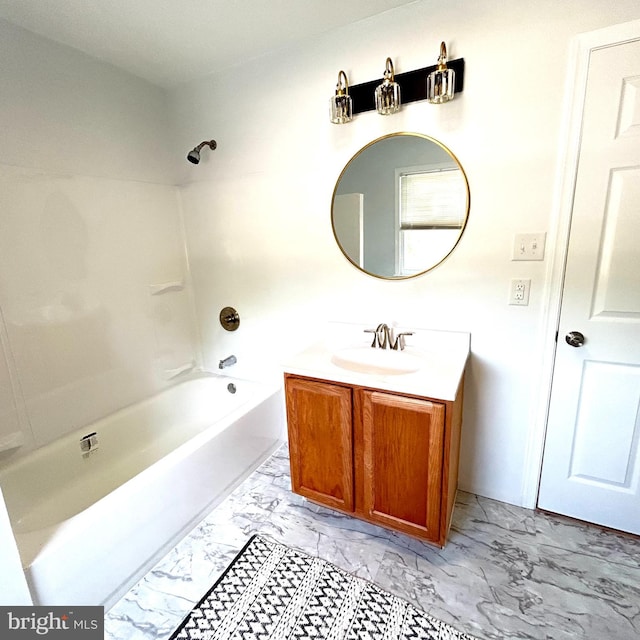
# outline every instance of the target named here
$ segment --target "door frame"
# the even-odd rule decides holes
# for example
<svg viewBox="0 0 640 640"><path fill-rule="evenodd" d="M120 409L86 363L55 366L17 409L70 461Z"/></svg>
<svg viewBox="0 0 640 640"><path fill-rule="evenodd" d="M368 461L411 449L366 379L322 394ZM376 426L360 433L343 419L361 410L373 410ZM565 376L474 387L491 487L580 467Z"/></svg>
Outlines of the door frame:
<svg viewBox="0 0 640 640"><path fill-rule="evenodd" d="M546 289L543 301L543 346L539 400L533 407L534 417L526 448L522 490L522 506L535 509L537 503L548 420L557 345L557 335L562 307L562 298L579 158L582 132L582 117L586 94L588 69L592 51L609 46L613 46L640 38L640 19L577 35L572 41L564 90L565 97L560 129L562 136L559 150L549 231L550 246L554 248L550 255L545 274Z"/></svg>

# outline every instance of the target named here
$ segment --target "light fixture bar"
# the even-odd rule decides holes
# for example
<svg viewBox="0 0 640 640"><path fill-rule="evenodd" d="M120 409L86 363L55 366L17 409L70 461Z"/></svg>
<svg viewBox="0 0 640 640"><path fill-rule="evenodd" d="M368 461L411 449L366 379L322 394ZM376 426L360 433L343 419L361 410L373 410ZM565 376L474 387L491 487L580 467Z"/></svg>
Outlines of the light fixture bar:
<svg viewBox="0 0 640 640"><path fill-rule="evenodd" d="M409 103L427 99L426 80L428 74L439 69L437 64L416 70L394 75L394 80L400 85L403 105ZM355 85L349 85L349 94L352 99L352 114L375 110L376 106L374 98L375 89L380 83L380 78L372 81ZM455 71L455 94L461 93L463 89L464 73L464 58L447 61L447 67Z"/></svg>

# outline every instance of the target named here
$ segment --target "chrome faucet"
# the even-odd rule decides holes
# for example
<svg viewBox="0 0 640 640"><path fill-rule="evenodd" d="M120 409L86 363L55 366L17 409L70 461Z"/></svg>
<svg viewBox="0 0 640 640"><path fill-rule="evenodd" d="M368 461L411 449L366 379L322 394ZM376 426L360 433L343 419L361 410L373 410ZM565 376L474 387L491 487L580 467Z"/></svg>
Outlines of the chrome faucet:
<svg viewBox="0 0 640 640"><path fill-rule="evenodd" d="M378 340L378 344L379 348L386 349L390 349L393 341L393 329L390 329L387 324L379 324L376 330L376 336Z"/></svg>
<svg viewBox="0 0 640 640"><path fill-rule="evenodd" d="M373 340L371 346L373 348L379 348L386 349L391 346L392 337L392 330L389 329L388 325L382 323L377 326L377 329L366 329L365 332L373 334Z"/></svg>
<svg viewBox="0 0 640 640"><path fill-rule="evenodd" d="M393 329L384 323L378 325L376 329L366 329L365 332L374 334L373 341L371 345L372 348L376 348L396 350L403 350L405 347L405 336L413 335L413 332L400 332L394 339Z"/></svg>
<svg viewBox="0 0 640 640"><path fill-rule="evenodd" d="M235 355L231 355L219 361L219 369L223 369L232 365L236 363L237 359Z"/></svg>

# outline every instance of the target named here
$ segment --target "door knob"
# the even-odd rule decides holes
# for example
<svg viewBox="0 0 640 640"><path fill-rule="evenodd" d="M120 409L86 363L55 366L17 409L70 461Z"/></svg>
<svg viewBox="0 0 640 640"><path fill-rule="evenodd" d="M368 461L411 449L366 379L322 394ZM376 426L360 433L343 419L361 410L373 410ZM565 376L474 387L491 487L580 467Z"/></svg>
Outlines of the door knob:
<svg viewBox="0 0 640 640"><path fill-rule="evenodd" d="M573 347L580 347L584 345L585 341L585 336L581 332L573 331L568 333L565 337L566 343Z"/></svg>

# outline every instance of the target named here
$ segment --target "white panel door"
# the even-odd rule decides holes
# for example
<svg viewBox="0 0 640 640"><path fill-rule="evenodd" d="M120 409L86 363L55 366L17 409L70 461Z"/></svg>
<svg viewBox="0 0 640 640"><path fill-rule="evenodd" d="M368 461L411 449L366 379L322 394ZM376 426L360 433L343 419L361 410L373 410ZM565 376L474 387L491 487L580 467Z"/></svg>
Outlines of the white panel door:
<svg viewBox="0 0 640 640"><path fill-rule="evenodd" d="M590 57L559 330L538 504L539 508L640 535L640 32L637 39L593 50ZM574 332L574 347L565 339ZM578 332L584 335L584 344L580 345Z"/></svg>

